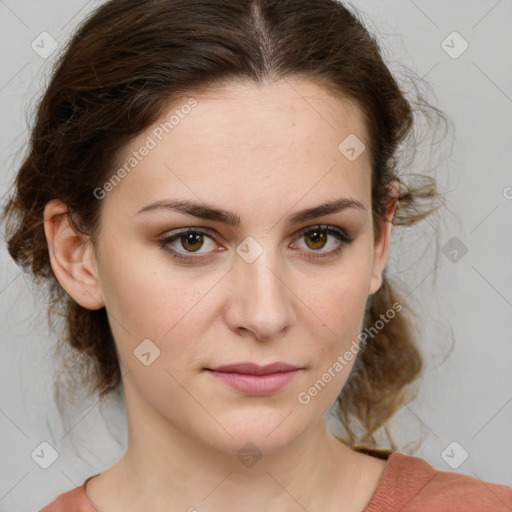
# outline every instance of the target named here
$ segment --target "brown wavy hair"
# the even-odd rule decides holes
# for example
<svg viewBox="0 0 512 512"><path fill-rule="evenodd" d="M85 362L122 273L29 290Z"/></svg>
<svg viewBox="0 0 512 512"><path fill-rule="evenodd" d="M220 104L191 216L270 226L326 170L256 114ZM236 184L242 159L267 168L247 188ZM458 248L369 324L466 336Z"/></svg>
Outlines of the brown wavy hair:
<svg viewBox="0 0 512 512"><path fill-rule="evenodd" d="M83 21L56 60L49 83L36 107L29 146L3 210L8 251L17 264L31 274L49 302L48 319L64 321L54 355L62 358L56 397L71 396L73 387L86 387L101 398L121 389L122 380L113 338L105 308L91 311L80 306L61 288L51 268L43 221L43 208L51 199L60 199L69 206L68 215L76 230L89 236L94 244L99 227L102 203L92 192L111 176L120 153L132 139L160 118L175 98L237 82L259 84L298 76L316 82L335 94L354 100L363 113L368 137L372 171L371 184L374 236L378 236L383 226L385 207L390 199L388 185L397 179L401 189L393 226L411 226L435 212L441 203L436 180L427 174L409 174L407 183L400 175L404 147L415 148L414 112L424 113L427 119L447 120L443 112L426 102L417 89L415 98L408 99L386 64L378 42L365 26L359 13L336 0L109 0L94 11ZM384 325L359 352L352 371L337 401L338 418L346 432L346 443L378 449L373 433L414 396L410 392L424 365L411 312L398 286L392 285L385 271L381 288L368 299L363 328L369 328L397 302L404 310Z"/></svg>

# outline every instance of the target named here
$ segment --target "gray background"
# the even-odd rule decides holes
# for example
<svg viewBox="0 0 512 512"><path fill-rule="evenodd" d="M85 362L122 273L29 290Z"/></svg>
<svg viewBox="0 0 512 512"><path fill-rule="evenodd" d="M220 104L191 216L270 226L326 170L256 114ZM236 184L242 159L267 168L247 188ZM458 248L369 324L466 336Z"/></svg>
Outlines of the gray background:
<svg viewBox="0 0 512 512"><path fill-rule="evenodd" d="M436 146L432 156L442 158L436 172L447 202L437 221L422 222L412 229L395 228L389 270L400 275L411 304L419 310L419 329L427 366L418 397L399 412L391 429L402 450L407 453L406 442L424 432L423 447L416 453L438 469L468 474L486 481L512 485L512 388L511 383L512 255L512 87L512 2L508 0L428 0L353 1L373 32L377 33L390 66L398 71L401 62L430 83L438 105L452 118L454 126L452 157L443 162L441 149ZM53 340L46 327L45 308L30 282L10 259L3 243L0 252L0 511L36 511L60 493L81 484L85 478L108 467L124 453L125 436L123 410L93 399L81 401L72 430L60 426L52 394L53 364L50 354ZM26 120L44 85L56 53L44 60L30 46L43 30L49 32L62 46L77 23L100 2L78 0L56 1L0 0L0 33L2 66L0 73L0 122L1 194L5 193L20 160L27 137ZM48 469L42 469L30 456L43 440L54 446L60 455ZM441 43L456 30L470 45L457 59L447 54ZM448 250L465 246L468 252L452 262ZM450 344L451 328L456 343L450 356L442 363ZM436 281L434 277L436 238L439 244ZM457 52L462 41L447 42ZM461 463L464 449L468 458ZM83 459L77 458L73 444Z"/></svg>

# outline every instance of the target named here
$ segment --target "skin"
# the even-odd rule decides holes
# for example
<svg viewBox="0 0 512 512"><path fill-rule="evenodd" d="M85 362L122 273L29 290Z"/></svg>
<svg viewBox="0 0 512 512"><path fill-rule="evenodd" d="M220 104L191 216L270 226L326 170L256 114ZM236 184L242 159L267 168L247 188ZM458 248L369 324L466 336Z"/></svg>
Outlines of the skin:
<svg viewBox="0 0 512 512"><path fill-rule="evenodd" d="M127 409L128 447L122 459L87 483L86 494L98 509L106 511L175 510L275 511L326 510L362 511L372 495L385 468L385 461L358 453L336 439L327 429L324 416L345 383L355 360L350 361L307 405L298 402L298 393L308 390L351 344L361 330L367 297L379 290L387 258L396 194L389 203L381 238L374 240L371 210L371 171L368 150L351 162L337 148L350 133L367 141L362 115L354 104L309 81L288 79L264 85L230 84L209 93L193 94L199 104L102 200L101 229L96 247L70 227L62 201L47 203L44 218L53 271L63 287L76 302L88 309L106 308L120 358ZM203 368L245 361L266 364L280 360L303 368L285 387L268 396L249 396L212 377ZM169 210L157 210L136 215L141 208L158 200L190 199L238 213L241 225L234 227ZM187 245L182 237L169 244L183 254L207 256L189 264L173 259L157 241L185 227L208 228L214 235L200 237L204 245ZM366 210L350 208L292 225L285 220L290 214L342 197L357 199ZM328 233L321 242L299 231L319 224L337 227L355 239L336 255L311 258L337 248L337 239ZM161 353L150 365L143 365L133 352L144 339L151 339ZM235 250L250 236L264 251L249 264ZM236 453L250 441L263 456L251 468L242 463ZM128 145L118 165L143 145L157 123Z"/></svg>

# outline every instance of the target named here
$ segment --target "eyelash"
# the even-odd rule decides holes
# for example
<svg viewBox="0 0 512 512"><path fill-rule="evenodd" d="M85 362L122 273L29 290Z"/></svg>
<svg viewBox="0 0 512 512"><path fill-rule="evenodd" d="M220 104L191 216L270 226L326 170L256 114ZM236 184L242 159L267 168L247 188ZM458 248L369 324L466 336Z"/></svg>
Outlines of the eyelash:
<svg viewBox="0 0 512 512"><path fill-rule="evenodd" d="M314 251L322 254L306 256L311 259L323 258L340 254L343 249L354 241L354 238L348 236L341 230L333 226L325 225L318 225L306 228L300 231L296 240L298 240L304 236L318 231L335 237L339 242L338 246L334 249L329 251ZM184 256L182 252L169 247L169 244L189 234L204 235L210 238L214 238L211 232L200 228L186 228L177 232L158 241L159 246L173 258L179 260L191 263L208 256L207 254L196 256Z"/></svg>

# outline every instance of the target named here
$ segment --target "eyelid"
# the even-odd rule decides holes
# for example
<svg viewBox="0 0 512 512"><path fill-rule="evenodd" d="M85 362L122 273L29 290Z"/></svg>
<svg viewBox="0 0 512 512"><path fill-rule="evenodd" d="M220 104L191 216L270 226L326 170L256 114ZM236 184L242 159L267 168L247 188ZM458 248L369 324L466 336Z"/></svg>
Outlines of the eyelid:
<svg viewBox="0 0 512 512"><path fill-rule="evenodd" d="M334 225L326 224L317 224L300 229L295 235L296 238L299 238L310 232L314 231L315 229L327 232L328 234L332 234L334 232L344 237L346 241L353 241L353 240L344 229Z"/></svg>
<svg viewBox="0 0 512 512"><path fill-rule="evenodd" d="M183 236L189 233L200 234L206 234L212 238L216 238L218 235L215 230L206 227L194 226L189 227L181 228L170 230L159 237L162 238L168 238L172 237Z"/></svg>
<svg viewBox="0 0 512 512"><path fill-rule="evenodd" d="M214 239L218 238L218 233L214 230L210 228L198 226L191 226L184 228L178 228L167 232L160 236L159 239L164 239L174 237L183 236L189 233L200 234L205 234ZM305 234L316 229L320 229L328 231L330 228L342 234L347 240L353 240L348 234L345 229L331 224L313 224L300 229L294 233L293 238L295 239L299 238Z"/></svg>

